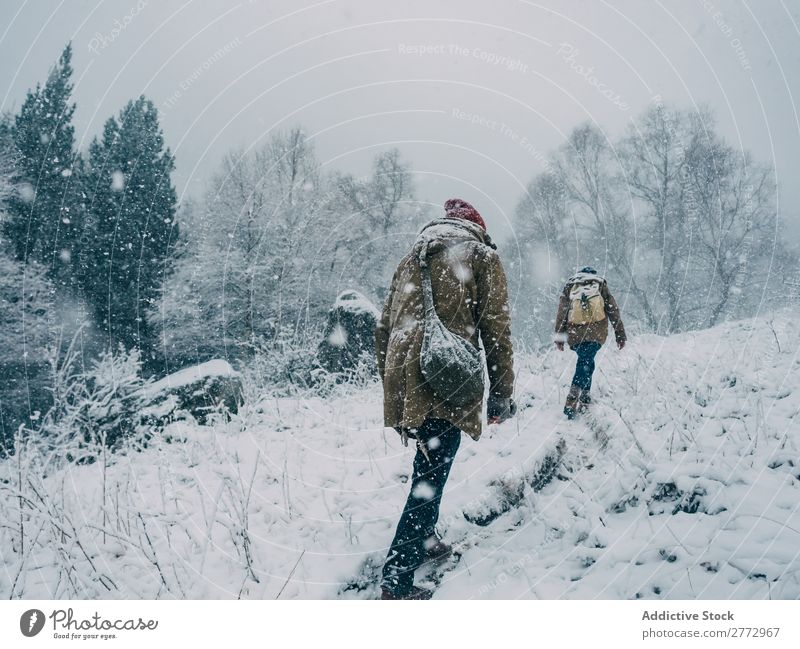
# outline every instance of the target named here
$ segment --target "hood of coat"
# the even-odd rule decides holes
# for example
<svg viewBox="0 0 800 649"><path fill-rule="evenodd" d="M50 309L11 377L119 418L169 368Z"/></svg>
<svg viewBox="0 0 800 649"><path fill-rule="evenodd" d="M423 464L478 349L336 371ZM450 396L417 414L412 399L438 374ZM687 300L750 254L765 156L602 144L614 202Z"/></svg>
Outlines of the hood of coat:
<svg viewBox="0 0 800 649"><path fill-rule="evenodd" d="M582 284L594 281L602 284L606 281L603 277L596 273L579 272L567 279L567 287L576 284Z"/></svg>
<svg viewBox="0 0 800 649"><path fill-rule="evenodd" d="M493 249L497 249L488 233L476 224L466 220L447 218L438 218L425 225L418 236L416 244L420 245L424 243L428 243L428 251L432 254L448 246L455 240L474 240Z"/></svg>

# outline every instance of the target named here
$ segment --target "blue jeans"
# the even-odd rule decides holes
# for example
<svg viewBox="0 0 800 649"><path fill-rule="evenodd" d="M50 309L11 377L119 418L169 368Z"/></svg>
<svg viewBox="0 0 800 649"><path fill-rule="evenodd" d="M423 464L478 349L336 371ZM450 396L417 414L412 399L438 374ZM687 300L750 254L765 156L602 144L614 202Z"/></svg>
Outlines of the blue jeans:
<svg viewBox="0 0 800 649"><path fill-rule="evenodd" d="M460 443L461 431L446 420L426 419L415 435L425 442L430 461L418 448L414 461L411 488L383 569L382 585L399 596L407 594L413 586L414 572L425 561L425 541L434 535L443 490Z"/></svg>
<svg viewBox="0 0 800 649"><path fill-rule="evenodd" d="M575 372L573 377L572 384L587 392L591 389L592 381L592 377L595 367L595 357L601 346L598 342L582 342L572 349L578 354Z"/></svg>

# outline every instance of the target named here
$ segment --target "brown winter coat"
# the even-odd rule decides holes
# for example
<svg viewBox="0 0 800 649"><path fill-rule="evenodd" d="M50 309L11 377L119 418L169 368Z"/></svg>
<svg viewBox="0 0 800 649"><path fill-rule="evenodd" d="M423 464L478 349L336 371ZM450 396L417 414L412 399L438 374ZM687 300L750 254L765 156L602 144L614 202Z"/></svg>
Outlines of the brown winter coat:
<svg viewBox="0 0 800 649"><path fill-rule="evenodd" d="M483 397L464 408L456 408L437 398L426 384L421 372L419 359L424 330L423 296L418 255L424 240L429 240L428 257L436 312L447 328L478 347L479 337L484 349L491 392L501 398L512 397L514 376L506 277L494 245L481 227L463 220L445 218L433 221L424 228L410 251L401 261L396 269L376 333L377 362L384 389L384 420L386 426L403 429L417 428L428 418L445 419L477 440L482 432Z"/></svg>
<svg viewBox="0 0 800 649"><path fill-rule="evenodd" d="M601 278L600 293L604 300L606 318L597 322L581 325L572 324L568 322L568 317L570 306L569 294L573 284L568 282L565 286L560 297L555 324L555 334L566 335L569 347L574 348L582 342L595 342L601 345L606 342L608 331L608 322L610 321L614 330L617 343L626 341L626 335L619 308L614 298L610 292L606 281Z"/></svg>

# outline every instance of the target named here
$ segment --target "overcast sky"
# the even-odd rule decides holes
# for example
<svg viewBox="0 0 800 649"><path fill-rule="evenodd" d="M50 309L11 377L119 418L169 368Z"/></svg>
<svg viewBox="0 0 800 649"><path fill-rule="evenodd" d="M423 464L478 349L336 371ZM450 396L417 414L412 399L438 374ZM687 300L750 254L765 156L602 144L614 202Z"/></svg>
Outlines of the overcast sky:
<svg viewBox="0 0 800 649"><path fill-rule="evenodd" d="M231 148L257 146L275 129L302 124L313 139L320 159L326 166L366 175L374 153L396 145L413 165L419 196L439 205L453 195L474 202L494 231L502 234L527 181L544 169L544 159L580 121L592 120L613 139L657 97L684 108L706 104L715 111L721 131L736 146L751 150L759 160L773 163L781 190L779 208L797 235L800 206L800 122L796 100L800 98L800 2L794 0L735 1L731 0L624 1L330 0L249 0L223 2L219 0L2 0L0 7L0 86L2 110L18 110L27 89L43 79L68 39L74 43L76 134L81 149L100 131L103 122L136 95L145 94L159 106L167 141L177 158L176 182L181 196L200 194L224 153Z"/></svg>

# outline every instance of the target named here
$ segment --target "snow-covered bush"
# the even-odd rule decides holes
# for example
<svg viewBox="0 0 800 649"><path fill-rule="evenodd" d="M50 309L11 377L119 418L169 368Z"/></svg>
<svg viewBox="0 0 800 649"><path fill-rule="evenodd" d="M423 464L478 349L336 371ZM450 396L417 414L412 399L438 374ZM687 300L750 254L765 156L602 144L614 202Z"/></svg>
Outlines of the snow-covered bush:
<svg viewBox="0 0 800 649"><path fill-rule="evenodd" d="M320 372L315 375L316 382L313 387L316 393L322 396L337 396L344 395L353 390L360 390L375 384L377 380L376 363L374 353L365 351L358 355L354 360L354 365L339 372Z"/></svg>
<svg viewBox="0 0 800 649"><path fill-rule="evenodd" d="M317 382L318 375L324 371L319 367L314 347L311 341L288 336L278 336L276 340L259 344L252 358L244 366L244 371L250 385L257 385L260 390L272 390L279 389L287 393L293 393L310 388Z"/></svg>
<svg viewBox="0 0 800 649"><path fill-rule="evenodd" d="M37 434L57 456L72 461L92 461L105 449L118 450L125 441L141 442L149 433L149 423L143 419L142 412L148 404L146 392L142 389L150 382L141 375L141 358L138 349L126 350L121 347L117 351L101 353L88 370L81 370L77 362L78 357L73 344L60 359L56 352L52 358L53 405L44 418Z"/></svg>
<svg viewBox="0 0 800 649"><path fill-rule="evenodd" d="M275 341L259 345L252 359L243 364L242 371L245 378L245 401L257 400L265 392L284 395L299 395L330 396L335 392L340 393L352 388L362 388L376 381L375 358L373 349L353 354L349 365L339 371L331 371L322 365L315 343L321 336L321 331L307 337L281 336Z"/></svg>

